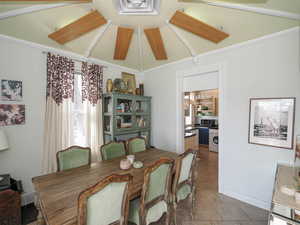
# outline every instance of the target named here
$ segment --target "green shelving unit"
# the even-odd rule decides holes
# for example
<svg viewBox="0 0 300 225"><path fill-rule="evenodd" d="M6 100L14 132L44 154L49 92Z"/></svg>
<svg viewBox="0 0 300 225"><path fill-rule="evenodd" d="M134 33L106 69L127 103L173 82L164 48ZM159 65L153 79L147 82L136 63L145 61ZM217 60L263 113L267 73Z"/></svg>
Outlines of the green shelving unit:
<svg viewBox="0 0 300 225"><path fill-rule="evenodd" d="M130 138L140 136L145 138L148 146L150 146L151 124L151 97L117 93L109 93L103 95L102 105L103 109L103 142L107 143L114 140L117 141L125 141Z"/></svg>

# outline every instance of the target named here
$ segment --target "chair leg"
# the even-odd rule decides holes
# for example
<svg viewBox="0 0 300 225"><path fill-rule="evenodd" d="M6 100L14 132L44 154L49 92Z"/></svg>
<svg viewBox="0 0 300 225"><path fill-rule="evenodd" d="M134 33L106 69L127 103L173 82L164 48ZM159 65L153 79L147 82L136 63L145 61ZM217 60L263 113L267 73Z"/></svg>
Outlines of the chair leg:
<svg viewBox="0 0 300 225"><path fill-rule="evenodd" d="M192 192L189 197L190 205L191 203L191 207L190 214L193 221L194 217L193 219L193 213L194 207L193 206L194 202L193 197L193 192Z"/></svg>
<svg viewBox="0 0 300 225"><path fill-rule="evenodd" d="M173 221L174 225L177 225L177 213L176 212L177 208L177 204L175 202L173 205L173 214L174 220Z"/></svg>

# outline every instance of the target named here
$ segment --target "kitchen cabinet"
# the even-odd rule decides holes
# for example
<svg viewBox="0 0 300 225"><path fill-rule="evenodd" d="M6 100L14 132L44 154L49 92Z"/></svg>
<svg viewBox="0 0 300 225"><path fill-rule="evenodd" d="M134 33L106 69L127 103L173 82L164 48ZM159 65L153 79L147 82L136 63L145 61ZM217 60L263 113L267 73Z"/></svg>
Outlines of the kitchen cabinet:
<svg viewBox="0 0 300 225"><path fill-rule="evenodd" d="M209 143L209 128L203 127L204 128L199 128L199 144L206 145L210 144Z"/></svg>

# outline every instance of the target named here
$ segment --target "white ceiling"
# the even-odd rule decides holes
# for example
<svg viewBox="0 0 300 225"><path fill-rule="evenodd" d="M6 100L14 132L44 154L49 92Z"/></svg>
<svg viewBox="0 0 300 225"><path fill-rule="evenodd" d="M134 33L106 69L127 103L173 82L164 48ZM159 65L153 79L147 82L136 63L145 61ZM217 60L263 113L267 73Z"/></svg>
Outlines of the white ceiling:
<svg viewBox="0 0 300 225"><path fill-rule="evenodd" d="M218 28L223 27L224 31L230 34L230 37L217 44L211 42L178 28L179 31L196 52L198 54L221 48L283 30L300 25L300 21L278 17L264 15L232 9L206 5L207 4L197 3L198 0L182 0L187 2L179 2L176 0L161 0L160 14L156 16L137 16L119 15L116 10L112 1L104 0L95 0L93 4L80 4L41 11L0 20L0 33L18 38L61 49L72 51L83 55L96 35L103 27L84 35L79 38L64 45L60 45L54 41L48 38L48 35L56 30L90 12L91 9L96 9L103 14L105 18L112 21L112 25L109 27L95 47L91 54L92 57L135 69L143 70L191 56L189 52L183 43L179 40L175 34L164 22L169 19L177 9L184 9L186 13L207 23ZM155 60L149 45L144 34L142 36L142 46L143 56L141 61L139 55L139 48L137 34L137 30L140 25L141 28L160 27L162 36L168 56L168 60L159 61ZM114 49L115 45L117 26L124 26L136 28L133 37L126 60L113 60ZM242 2L252 2L247 4L252 6L284 11L292 13L300 13L300 0L243 0ZM33 5L22 3L22 5L14 4L0 3L0 14L11 10L31 6ZM228 2L241 3L242 0L225 0Z"/></svg>

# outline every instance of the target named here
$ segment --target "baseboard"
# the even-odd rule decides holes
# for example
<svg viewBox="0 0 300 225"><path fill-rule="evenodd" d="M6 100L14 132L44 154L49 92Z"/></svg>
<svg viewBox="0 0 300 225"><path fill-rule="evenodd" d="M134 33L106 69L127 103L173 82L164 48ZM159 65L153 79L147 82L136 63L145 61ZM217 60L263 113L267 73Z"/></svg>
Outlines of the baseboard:
<svg viewBox="0 0 300 225"><path fill-rule="evenodd" d="M270 202L267 202L250 197L231 191L227 190L220 190L220 193L230 197L241 201L257 207L263 209L270 211Z"/></svg>
<svg viewBox="0 0 300 225"><path fill-rule="evenodd" d="M34 203L35 199L35 192L31 192L33 193L23 193L21 196L21 205L23 206L27 205L31 203Z"/></svg>

